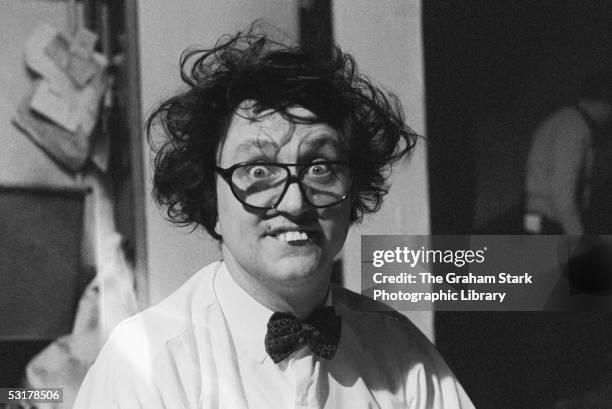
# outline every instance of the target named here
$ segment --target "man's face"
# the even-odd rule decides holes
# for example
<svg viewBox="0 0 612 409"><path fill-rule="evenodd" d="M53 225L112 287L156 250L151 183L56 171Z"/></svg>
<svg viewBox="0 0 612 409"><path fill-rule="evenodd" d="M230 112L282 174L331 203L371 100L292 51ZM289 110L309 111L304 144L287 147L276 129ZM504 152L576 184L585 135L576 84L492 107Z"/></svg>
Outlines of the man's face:
<svg viewBox="0 0 612 409"><path fill-rule="evenodd" d="M233 258L241 270L259 283L270 288L281 286L293 286L297 288L307 280L329 281L332 261L343 245L350 225L350 198L328 208L316 208L306 202L297 183L292 183L276 208L267 210L255 209L242 204L233 194L228 183L218 176L216 184L218 203L218 233L222 234L224 259ZM261 116L255 121L249 119L251 112L239 112L245 117L234 115L226 136L221 144L218 156L218 167L227 168L239 163L249 162L308 163L319 160L342 160L346 159L336 130L325 124L292 124L277 113ZM311 112L302 108L292 108L291 113L302 117L311 116ZM290 167L292 174L296 172L296 167Z"/></svg>

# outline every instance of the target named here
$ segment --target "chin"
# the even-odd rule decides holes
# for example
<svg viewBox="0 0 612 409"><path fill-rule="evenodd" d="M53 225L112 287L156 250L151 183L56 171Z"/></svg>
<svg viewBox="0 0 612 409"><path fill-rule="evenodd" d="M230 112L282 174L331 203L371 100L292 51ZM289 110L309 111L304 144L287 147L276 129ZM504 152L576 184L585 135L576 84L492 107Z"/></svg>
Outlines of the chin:
<svg viewBox="0 0 612 409"><path fill-rule="evenodd" d="M286 280L295 281L305 280L314 278L324 271L324 265L318 257L303 257L296 256L292 257L285 257L275 262L270 271L276 271L275 277L281 277Z"/></svg>

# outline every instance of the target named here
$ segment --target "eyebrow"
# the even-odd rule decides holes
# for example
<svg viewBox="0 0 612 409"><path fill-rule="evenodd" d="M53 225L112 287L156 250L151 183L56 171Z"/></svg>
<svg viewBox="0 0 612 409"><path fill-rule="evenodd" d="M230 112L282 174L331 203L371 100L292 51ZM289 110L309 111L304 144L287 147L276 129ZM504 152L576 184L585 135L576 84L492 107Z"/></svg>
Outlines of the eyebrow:
<svg viewBox="0 0 612 409"><path fill-rule="evenodd" d="M342 149L342 145L338 138L327 132L317 133L311 136L307 135L300 143L300 148L304 147L308 149L312 149L315 150L321 147L326 145L330 145L334 148L340 152Z"/></svg>
<svg viewBox="0 0 612 409"><path fill-rule="evenodd" d="M249 139L239 144L234 153L232 158L236 159L243 154L264 154L267 156L275 156L279 150L279 146L275 142L271 141L264 140L258 139Z"/></svg>
<svg viewBox="0 0 612 409"><path fill-rule="evenodd" d="M238 145L232 156L234 160L240 160L242 155L264 155L268 157L276 157L280 149L279 145L275 142L271 140L265 140L257 138L245 140ZM330 146L340 152L342 151L342 143L331 133L327 132L315 133L305 135L303 140L299 144L299 150L302 151L304 150L313 151L325 146Z"/></svg>

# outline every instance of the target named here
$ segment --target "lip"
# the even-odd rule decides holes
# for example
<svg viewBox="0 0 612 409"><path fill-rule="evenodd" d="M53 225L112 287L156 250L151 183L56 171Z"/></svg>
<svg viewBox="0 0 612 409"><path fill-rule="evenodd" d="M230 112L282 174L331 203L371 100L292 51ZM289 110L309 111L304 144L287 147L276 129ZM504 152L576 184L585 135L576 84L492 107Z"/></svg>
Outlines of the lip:
<svg viewBox="0 0 612 409"><path fill-rule="evenodd" d="M281 242L289 245L294 244L298 244L303 245L308 243L321 245L322 233L320 229L309 227L296 226L292 225L293 226L280 226L271 228L266 232L265 236L278 240L278 235L283 233L292 232L303 232L307 234L309 238L305 241L287 242Z"/></svg>
<svg viewBox="0 0 612 409"><path fill-rule="evenodd" d="M307 233L310 237L310 235L314 235L319 233L318 229L302 227L298 226L283 226L269 229L265 234L271 236L276 236L283 233L292 232L302 232Z"/></svg>

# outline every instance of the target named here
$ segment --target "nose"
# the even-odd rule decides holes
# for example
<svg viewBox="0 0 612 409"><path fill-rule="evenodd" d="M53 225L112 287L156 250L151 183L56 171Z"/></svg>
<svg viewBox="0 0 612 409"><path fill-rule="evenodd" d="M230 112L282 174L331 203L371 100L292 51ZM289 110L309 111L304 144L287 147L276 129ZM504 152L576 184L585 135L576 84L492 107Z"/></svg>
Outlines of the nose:
<svg viewBox="0 0 612 409"><path fill-rule="evenodd" d="M298 182L290 183L282 199L276 208L280 212L297 215L303 213L308 210L309 205L305 199L303 195Z"/></svg>

